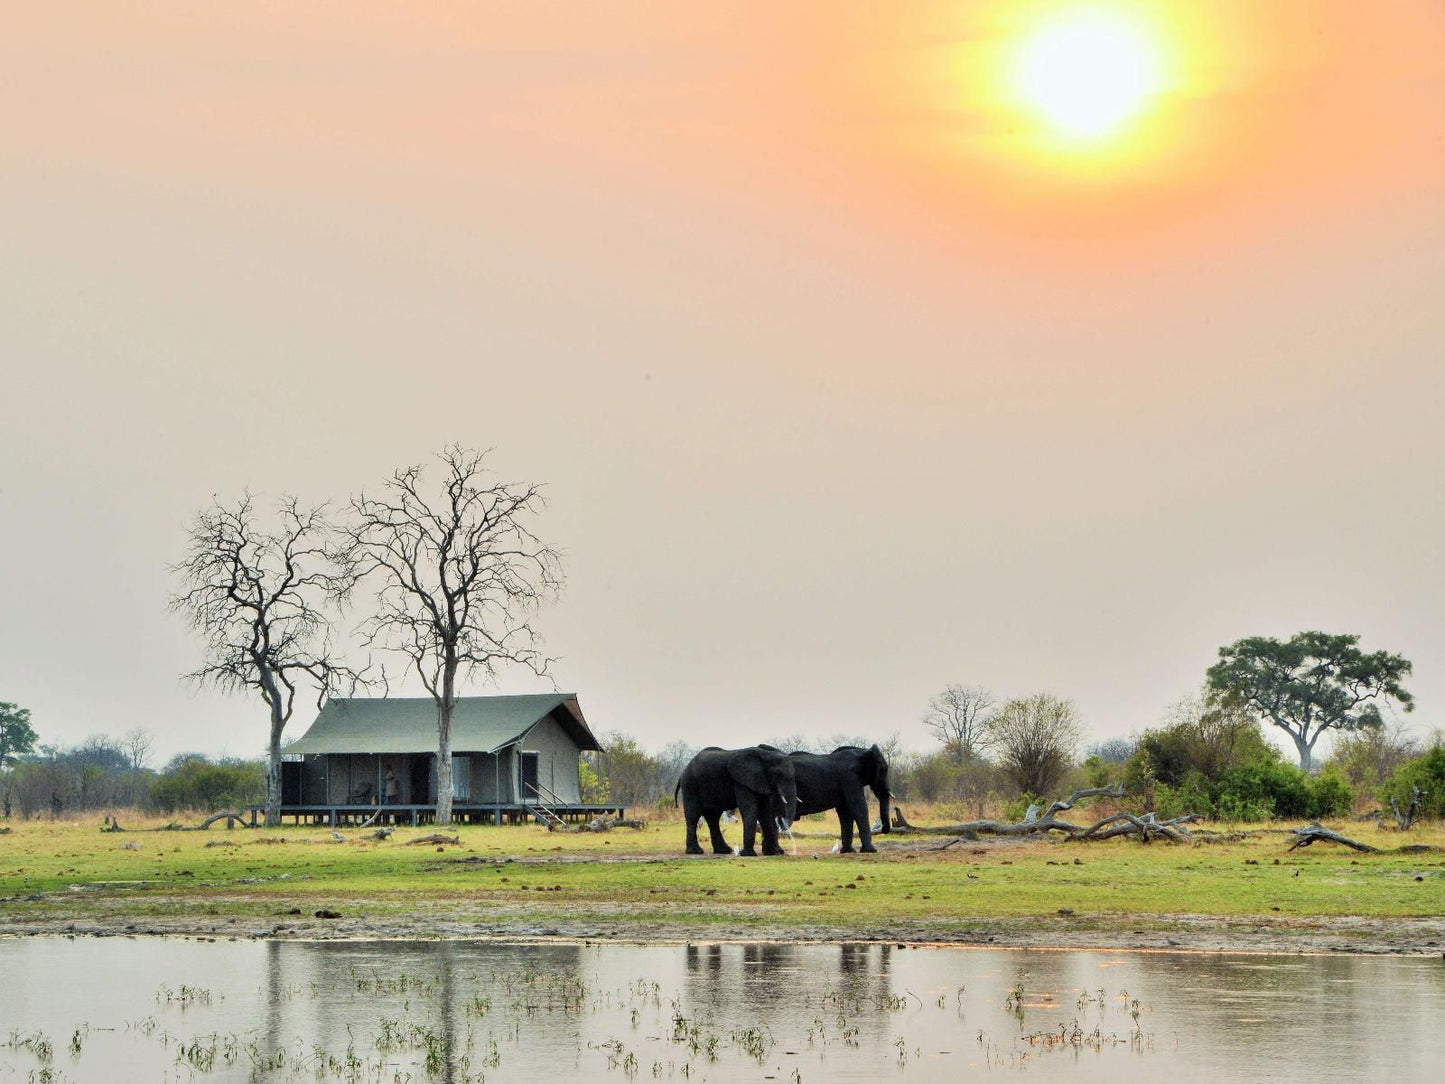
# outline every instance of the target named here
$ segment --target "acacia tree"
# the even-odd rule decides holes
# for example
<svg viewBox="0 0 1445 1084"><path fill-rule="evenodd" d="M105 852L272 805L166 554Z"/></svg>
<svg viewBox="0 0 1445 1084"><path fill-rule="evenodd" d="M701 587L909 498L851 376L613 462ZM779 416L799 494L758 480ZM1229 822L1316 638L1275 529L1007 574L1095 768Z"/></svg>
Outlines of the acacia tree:
<svg viewBox="0 0 1445 1084"><path fill-rule="evenodd" d="M979 686L952 683L930 700L929 709L921 720L938 738L954 762L961 765L969 765L981 758L991 739L988 723L990 713L997 702L992 692Z"/></svg>
<svg viewBox="0 0 1445 1084"><path fill-rule="evenodd" d="M281 737L292 716L299 686L315 686L318 708L331 693L353 690L370 679L343 663L331 644L331 615L344 605L354 580L324 506L305 507L289 495L278 500L273 524L261 523L249 491L229 506L218 501L197 513L189 529L185 558L171 569L182 585L169 603L204 640L204 665L184 676L195 685L232 693L258 692L270 713L265 819L267 826L279 824L281 799Z"/></svg>
<svg viewBox="0 0 1445 1084"><path fill-rule="evenodd" d="M1304 631L1283 642L1270 637L1248 637L1219 649L1220 660L1205 672L1209 688L1230 703L1243 706L1263 720L1286 732L1296 744L1301 769L1310 770L1316 741L1327 731L1355 732L1382 726L1378 700L1395 700L1407 712L1413 710L1413 697L1400 683L1412 671L1412 664L1401 656L1382 651L1367 654L1358 649L1358 635Z"/></svg>
<svg viewBox="0 0 1445 1084"><path fill-rule="evenodd" d="M365 625L368 643L403 653L436 703L438 735L436 823L451 823L452 797L451 721L461 682L478 675L491 680L502 666L519 665L545 676L551 666L530 619L542 602L558 593L562 580L560 555L537 538L529 524L546 505L540 485L494 481L484 463L487 453L452 444L437 456L443 470L439 489L430 489L422 464L399 469L383 485L379 497L358 496L351 502L351 559L358 574L378 583L375 612Z"/></svg>
<svg viewBox="0 0 1445 1084"><path fill-rule="evenodd" d="M1001 768L1022 793L1043 797L1053 790L1063 779L1071 764L1082 736L1083 729L1072 701L1045 693L1010 700L991 716L989 729Z"/></svg>

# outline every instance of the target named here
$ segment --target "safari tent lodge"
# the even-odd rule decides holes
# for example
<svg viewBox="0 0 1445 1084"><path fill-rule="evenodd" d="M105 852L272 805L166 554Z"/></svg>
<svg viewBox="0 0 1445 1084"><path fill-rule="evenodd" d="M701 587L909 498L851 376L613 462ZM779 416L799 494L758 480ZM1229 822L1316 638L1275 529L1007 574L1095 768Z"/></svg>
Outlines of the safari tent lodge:
<svg viewBox="0 0 1445 1084"><path fill-rule="evenodd" d="M349 698L328 700L307 732L283 750L281 815L302 822L336 824L363 821L420 823L433 817L436 802L437 706L428 698ZM516 823L532 819L561 822L623 812L618 806L583 804L578 762L581 752L602 750L584 718L575 694L459 697L452 718L453 819L464 822Z"/></svg>

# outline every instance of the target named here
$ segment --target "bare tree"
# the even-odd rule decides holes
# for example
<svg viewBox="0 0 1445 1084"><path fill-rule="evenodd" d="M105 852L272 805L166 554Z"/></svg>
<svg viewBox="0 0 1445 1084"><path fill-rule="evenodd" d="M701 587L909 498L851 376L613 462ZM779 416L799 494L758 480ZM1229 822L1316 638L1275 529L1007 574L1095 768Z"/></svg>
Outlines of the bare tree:
<svg viewBox="0 0 1445 1084"><path fill-rule="evenodd" d="M539 541L528 524L546 506L540 485L492 481L484 464L486 453L453 444L439 454L443 477L438 491L429 490L423 465L400 468L384 483L380 497L359 496L352 501L352 555L357 572L379 582L375 615L366 623L368 642L404 653L437 705L438 745L436 822L442 826L451 823L452 793L451 725L460 682L477 674L490 680L503 665L521 665L540 675L547 675L551 661L541 652L541 639L529 620L543 601L558 592L562 581L560 554Z"/></svg>
<svg viewBox="0 0 1445 1084"><path fill-rule="evenodd" d="M929 709L921 720L938 738L953 761L960 765L969 765L980 759L992 739L988 725L989 716L997 701L992 692L980 686L952 683L930 700Z"/></svg>
<svg viewBox="0 0 1445 1084"><path fill-rule="evenodd" d="M315 685L319 705L337 689L351 691L366 678L341 662L330 644L330 613L343 604L354 581L337 548L335 529L327 520L324 506L304 507L294 497L284 496L278 501L274 526L259 523L252 495L246 492L233 504L214 503L197 514L189 529L186 557L172 569L182 586L169 603L204 638L204 665L186 676L194 684L231 693L258 692L270 713L269 761L266 794L266 825L279 824L281 797L281 736L293 713L298 683Z"/></svg>
<svg viewBox="0 0 1445 1084"><path fill-rule="evenodd" d="M990 729L993 742L1002 768L1022 793L1043 796L1053 791L1062 780L1069 768L1082 737L1083 729L1072 701L1047 694L1037 694L1008 701L991 718Z"/></svg>
<svg viewBox="0 0 1445 1084"><path fill-rule="evenodd" d="M136 727L123 736L119 744L128 759L130 768L135 771L141 771L145 766L154 743L153 736L143 728Z"/></svg>

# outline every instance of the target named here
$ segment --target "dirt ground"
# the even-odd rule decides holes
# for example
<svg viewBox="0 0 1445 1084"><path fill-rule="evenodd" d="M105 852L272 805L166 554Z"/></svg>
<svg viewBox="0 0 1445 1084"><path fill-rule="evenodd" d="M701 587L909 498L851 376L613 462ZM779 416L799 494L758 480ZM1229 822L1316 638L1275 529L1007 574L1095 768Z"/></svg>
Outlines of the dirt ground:
<svg viewBox="0 0 1445 1084"><path fill-rule="evenodd" d="M1445 955L1445 919L1377 919L1346 917L1262 921L1187 914L992 920L891 923L887 928L770 926L753 922L744 938L720 937L718 926L641 920L634 913L613 923L593 915L586 922L560 920L543 925L490 908L481 914L422 912L404 919L366 920L346 919L346 901L336 902L337 918L287 914L266 919L207 917L179 913L173 917L109 918L102 914L50 919L13 919L0 925L0 937L47 935L76 936L173 936L238 939L270 938L330 940L341 939L553 939L651 944L715 942L722 940L807 943L858 942L1063 950L1072 948L1171 951L1314 954L1323 953Z"/></svg>

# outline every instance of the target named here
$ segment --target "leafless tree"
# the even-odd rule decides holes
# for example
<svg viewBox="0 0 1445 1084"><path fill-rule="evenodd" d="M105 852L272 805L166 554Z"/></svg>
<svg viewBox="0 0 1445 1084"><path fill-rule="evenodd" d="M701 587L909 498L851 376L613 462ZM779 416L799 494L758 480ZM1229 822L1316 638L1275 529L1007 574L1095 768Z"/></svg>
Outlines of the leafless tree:
<svg viewBox="0 0 1445 1084"><path fill-rule="evenodd" d="M141 771L145 766L154 743L153 736L143 728L137 726L122 737L120 745L128 760L130 768L135 771Z"/></svg>
<svg viewBox="0 0 1445 1084"><path fill-rule="evenodd" d="M1037 694L1008 701L991 717L990 730L1001 767L1022 793L1043 796L1054 791L1070 767L1084 730L1071 701L1047 694Z"/></svg>
<svg viewBox="0 0 1445 1084"><path fill-rule="evenodd" d="M988 724L996 699L991 691L979 686L952 683L930 700L929 709L921 720L938 738L953 761L961 766L980 760L992 740Z"/></svg>
<svg viewBox="0 0 1445 1084"><path fill-rule="evenodd" d="M318 706L334 691L352 691L368 678L343 663L331 645L331 614L344 604L353 581L324 506L304 507L292 496L280 498L272 524L261 523L252 494L245 493L231 505L215 501L197 514L189 528L186 557L171 569L182 585L169 604L203 637L204 665L185 677L196 685L231 693L258 692L270 712L269 762L266 797L266 824L279 824L281 796L281 736L293 713L299 683L315 686Z"/></svg>
<svg viewBox="0 0 1445 1084"><path fill-rule="evenodd" d="M436 822L444 826L451 822L452 794L451 725L460 682L474 676L493 679L499 668L517 664L545 676L551 666L530 619L542 602L559 592L562 579L560 554L537 539L529 524L546 505L540 485L496 482L484 464L487 453L453 444L438 455L443 475L439 489L429 488L423 465L396 470L377 497L359 496L352 501L351 550L356 572L378 583L375 615L365 624L369 643L404 653L437 705L438 737Z"/></svg>

